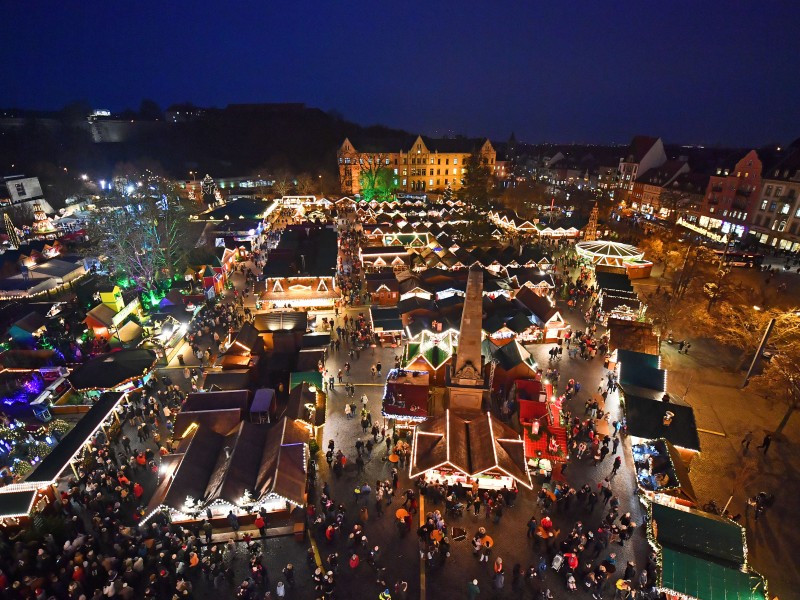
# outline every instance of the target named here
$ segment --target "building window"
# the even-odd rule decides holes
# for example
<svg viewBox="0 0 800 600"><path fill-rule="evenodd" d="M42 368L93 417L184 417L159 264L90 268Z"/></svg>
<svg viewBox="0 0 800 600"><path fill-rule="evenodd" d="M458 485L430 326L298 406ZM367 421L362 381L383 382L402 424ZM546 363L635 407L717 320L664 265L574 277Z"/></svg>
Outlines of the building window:
<svg viewBox="0 0 800 600"><path fill-rule="evenodd" d="M778 227L778 231L782 233L785 229L786 225L786 221L785 220L781 220L779 225Z"/></svg>
<svg viewBox="0 0 800 600"><path fill-rule="evenodd" d="M453 160L453 164L455 165L458 164L458 158L454 158Z"/></svg>
<svg viewBox="0 0 800 600"><path fill-rule="evenodd" d="M795 215L796 218L800 218L800 208L799 206L796 210Z"/></svg>
<svg viewBox="0 0 800 600"><path fill-rule="evenodd" d="M441 174L441 172L440 174L441 169L436 169L436 174L437 176Z"/></svg>
<svg viewBox="0 0 800 600"><path fill-rule="evenodd" d="M339 164L343 164L343 160L340 156L339 160Z"/></svg>
<svg viewBox="0 0 800 600"><path fill-rule="evenodd" d="M788 214L790 210L790 204L786 203L784 203L781 207L781 214Z"/></svg>
<svg viewBox="0 0 800 600"><path fill-rule="evenodd" d="M446 157L445 162L446 165L449 164L449 158L447 158Z"/></svg>
<svg viewBox="0 0 800 600"><path fill-rule="evenodd" d="M767 200L763 200L761 204L761 210L766 210L767 208L768 202Z"/></svg>
<svg viewBox="0 0 800 600"><path fill-rule="evenodd" d="M438 158L437 160L437 164L441 165L441 158Z"/></svg>
<svg viewBox="0 0 800 600"><path fill-rule="evenodd" d="M435 180L431 179L429 181L429 186L433 186L434 185L434 181Z"/></svg>
<svg viewBox="0 0 800 600"><path fill-rule="evenodd" d="M396 168L392 171L394 171L393 173L394 175L398 175L398 169Z"/></svg>
<svg viewBox="0 0 800 600"><path fill-rule="evenodd" d="M385 160L385 165L389 165L390 164L390 160L391 159L387 158Z"/></svg>
<svg viewBox="0 0 800 600"><path fill-rule="evenodd" d="M728 215L728 210L723 210L723 217L727 217Z"/></svg>
<svg viewBox="0 0 800 600"><path fill-rule="evenodd" d="M793 222L790 227L790 232L792 235L796 235L797 234L798 224L797 222Z"/></svg>
<svg viewBox="0 0 800 600"><path fill-rule="evenodd" d="M430 164L433 165L434 163L434 158L430 158Z"/></svg>
<svg viewBox="0 0 800 600"><path fill-rule="evenodd" d="M769 207L769 211L774 213L777 207L777 203L776 202L772 202Z"/></svg>
<svg viewBox="0 0 800 600"><path fill-rule="evenodd" d="M715 206L714 208L713 206L709 208L709 212L713 214L715 211Z"/></svg>
<svg viewBox="0 0 800 600"><path fill-rule="evenodd" d="M766 196L770 196L772 194L773 186L771 185L767 185L765 189L764 195Z"/></svg>
<svg viewBox="0 0 800 600"><path fill-rule="evenodd" d="M777 198L781 197L783 190L784 189L780 186L777 186L775 190L775 197Z"/></svg>
<svg viewBox="0 0 800 600"><path fill-rule="evenodd" d="M437 179L436 182L437 188L440 184L440 179Z"/></svg>
<svg viewBox="0 0 800 600"><path fill-rule="evenodd" d="M433 176L434 174L434 169L430 168L432 169L429 169L429 176ZM424 171L423 174L424 176Z"/></svg>

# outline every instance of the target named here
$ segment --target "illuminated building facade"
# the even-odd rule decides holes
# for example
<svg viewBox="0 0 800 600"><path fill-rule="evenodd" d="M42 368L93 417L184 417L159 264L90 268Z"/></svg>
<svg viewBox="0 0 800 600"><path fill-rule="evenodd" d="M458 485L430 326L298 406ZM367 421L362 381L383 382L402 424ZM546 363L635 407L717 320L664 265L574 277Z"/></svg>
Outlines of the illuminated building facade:
<svg viewBox="0 0 800 600"><path fill-rule="evenodd" d="M378 145L365 143L356 145L349 139L345 139L337 153L341 191L345 194L358 194L361 190L361 174L363 167L379 160L391 173L391 180L395 190L408 192L443 191L448 188L455 191L462 187L465 173L465 164L472 153L477 151L486 165L494 174L496 165L496 151L488 139L470 139L466 138L438 139L418 136L411 142L385 143Z"/></svg>

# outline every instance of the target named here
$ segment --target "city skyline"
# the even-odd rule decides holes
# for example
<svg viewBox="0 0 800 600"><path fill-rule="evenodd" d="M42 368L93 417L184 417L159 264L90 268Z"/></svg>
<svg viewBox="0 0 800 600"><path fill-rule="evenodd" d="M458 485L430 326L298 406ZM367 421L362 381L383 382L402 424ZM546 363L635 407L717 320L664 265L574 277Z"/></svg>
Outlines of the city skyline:
<svg viewBox="0 0 800 600"><path fill-rule="evenodd" d="M9 7L3 26L6 39L14 39L13 31L36 31L35 48L24 42L5 48L9 84L0 93L0 107L55 110L76 99L88 99L95 108L136 108L141 98L152 98L162 107L189 100L202 107L241 102L298 102L341 113L346 119L366 125L377 123L431 135L469 135L505 140L513 130L519 140L528 142L625 143L638 132L662 136L666 141L701 145L756 146L793 141L800 129L800 117L793 109L800 98L800 88L791 78L800 43L793 34L800 17L790 6L729 5L712 1L703 6L675 4L666 12L662 6L619 5L611 15L606 8L582 3L569 12L561 8L533 6L501 11L431 4L370 12L366 5L350 5L346 11L313 3L295 5L292 10L246 3L221 15L210 2L138 8L124 12L92 1L68 10L54 3Z"/></svg>

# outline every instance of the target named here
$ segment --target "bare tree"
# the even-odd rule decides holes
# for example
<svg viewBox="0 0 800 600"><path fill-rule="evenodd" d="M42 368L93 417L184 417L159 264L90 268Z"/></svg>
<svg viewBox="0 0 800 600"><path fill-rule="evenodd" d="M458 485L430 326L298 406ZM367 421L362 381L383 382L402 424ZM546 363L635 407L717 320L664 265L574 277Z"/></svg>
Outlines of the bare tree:
<svg viewBox="0 0 800 600"><path fill-rule="evenodd" d="M791 345L785 344L779 353L773 355L764 368L763 373L751 377L751 382L761 395L771 398L776 398L786 404L786 411L781 421L776 428L775 433L781 433L789 421L793 413L800 405L800 342Z"/></svg>
<svg viewBox="0 0 800 600"><path fill-rule="evenodd" d="M304 172L298 175L296 179L296 187L299 194L304 195L308 195L314 193L315 183L312 178L309 174Z"/></svg>
<svg viewBox="0 0 800 600"><path fill-rule="evenodd" d="M180 271L184 265L186 253L194 241L188 239L186 226L188 214L175 190L161 181L151 181L146 185L131 191L114 191L97 203L98 208L93 215L89 225L89 237L94 243L92 250L104 258L110 273L128 278L143 290L151 290Z"/></svg>
<svg viewBox="0 0 800 600"><path fill-rule="evenodd" d="M276 195L281 197L286 195L292 188L292 179L290 173L284 169L277 169L273 176L273 183L272 187L273 191Z"/></svg>

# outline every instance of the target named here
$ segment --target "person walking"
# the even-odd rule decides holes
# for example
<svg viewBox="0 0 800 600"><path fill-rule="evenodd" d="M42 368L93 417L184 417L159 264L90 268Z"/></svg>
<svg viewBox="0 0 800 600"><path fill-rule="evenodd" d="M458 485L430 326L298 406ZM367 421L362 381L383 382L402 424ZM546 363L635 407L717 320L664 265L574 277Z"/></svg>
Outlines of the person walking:
<svg viewBox="0 0 800 600"><path fill-rule="evenodd" d="M757 449L763 449L763 454L766 455L770 445L771 445L772 438L771 434L766 434L763 440L761 445L757 446Z"/></svg>
<svg viewBox="0 0 800 600"><path fill-rule="evenodd" d="M468 600L476 600L480 593L480 589L478 585L478 579L474 579L467 583L467 596Z"/></svg>
<svg viewBox="0 0 800 600"><path fill-rule="evenodd" d="M742 440L741 439L741 444L744 454L748 453L750 445L754 437L752 431L747 431Z"/></svg>
<svg viewBox="0 0 800 600"><path fill-rule="evenodd" d="M616 474L621 466L622 460L620 456L616 456L613 465L611 475L612 476L616 475Z"/></svg>

